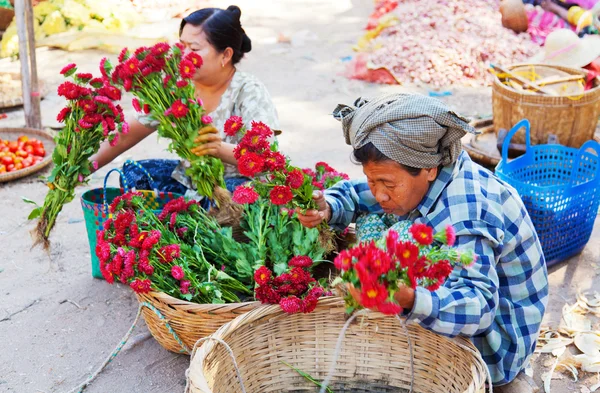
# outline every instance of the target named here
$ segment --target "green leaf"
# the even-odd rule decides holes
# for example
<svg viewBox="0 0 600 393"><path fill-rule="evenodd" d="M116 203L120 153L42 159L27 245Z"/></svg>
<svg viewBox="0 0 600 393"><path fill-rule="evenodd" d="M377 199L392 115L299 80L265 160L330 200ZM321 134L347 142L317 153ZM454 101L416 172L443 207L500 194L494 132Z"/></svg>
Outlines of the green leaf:
<svg viewBox="0 0 600 393"><path fill-rule="evenodd" d="M40 206L34 201L28 198L24 197L22 197L22 200L26 203L32 204L38 207Z"/></svg>
<svg viewBox="0 0 600 393"><path fill-rule="evenodd" d="M32 220L40 216L42 212L42 207L37 207L29 214L28 219L28 220Z"/></svg>
<svg viewBox="0 0 600 393"><path fill-rule="evenodd" d="M60 157L65 158L67 157L67 150L65 146L61 144L57 144L55 148L55 151Z"/></svg>
<svg viewBox="0 0 600 393"><path fill-rule="evenodd" d="M193 296L192 295L192 294L187 293L189 294L181 294L180 297L184 299L184 300L191 301Z"/></svg>

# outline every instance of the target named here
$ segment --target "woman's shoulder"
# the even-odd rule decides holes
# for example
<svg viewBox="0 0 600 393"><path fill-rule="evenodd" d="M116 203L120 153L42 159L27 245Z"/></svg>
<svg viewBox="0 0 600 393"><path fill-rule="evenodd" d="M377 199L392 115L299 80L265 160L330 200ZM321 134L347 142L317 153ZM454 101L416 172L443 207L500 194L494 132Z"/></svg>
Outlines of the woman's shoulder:
<svg viewBox="0 0 600 393"><path fill-rule="evenodd" d="M245 72L237 71L232 82L232 87L239 91L244 93L263 92L268 93L267 89L263 82L257 77L251 73Z"/></svg>

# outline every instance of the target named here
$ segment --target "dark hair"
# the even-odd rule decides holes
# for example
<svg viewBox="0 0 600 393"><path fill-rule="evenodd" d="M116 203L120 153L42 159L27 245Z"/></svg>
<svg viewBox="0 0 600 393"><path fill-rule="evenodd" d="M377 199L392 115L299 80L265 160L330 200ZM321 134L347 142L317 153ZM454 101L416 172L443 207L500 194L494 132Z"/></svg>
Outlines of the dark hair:
<svg viewBox="0 0 600 393"><path fill-rule="evenodd" d="M362 165L372 162L376 163L386 161L394 161L410 174L412 176L416 176L420 174L422 169L409 166L399 163L391 159L384 154L379 150L370 142L365 145L353 151L353 157L351 158L354 163Z"/></svg>
<svg viewBox="0 0 600 393"><path fill-rule="evenodd" d="M179 33L180 37L184 27L188 23L197 27L201 27L206 36L208 41L214 48L220 52L225 51L229 46L233 51L232 64L238 63L245 53L250 52L252 47L250 38L246 34L240 23L241 11L239 7L232 5L225 10L217 8L205 8L196 11L183 18L180 25Z"/></svg>

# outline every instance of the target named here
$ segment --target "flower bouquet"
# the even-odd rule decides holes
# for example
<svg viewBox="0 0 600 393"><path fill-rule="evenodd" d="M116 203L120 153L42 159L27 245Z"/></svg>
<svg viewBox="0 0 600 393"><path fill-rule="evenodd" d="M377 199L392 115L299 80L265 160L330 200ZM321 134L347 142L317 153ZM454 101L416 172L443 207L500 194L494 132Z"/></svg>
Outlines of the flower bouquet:
<svg viewBox="0 0 600 393"><path fill-rule="evenodd" d="M118 58L118 63L114 68L108 60L103 59L102 64L104 75L136 97L133 101L133 105L136 110L149 116L158 123L158 135L170 139L169 149L183 159L188 161L190 165L185 172L191 179L199 194L214 199L219 206L230 201L230 196L225 187L223 176L224 168L221 160L208 156L197 157L192 151L197 147L196 140L199 130L213 122L210 116L205 115L201 100L196 100L191 79L198 68L202 66L203 61L201 57L193 52L183 55L183 47L180 43L170 47L167 43L159 43L151 47L141 47L132 52L124 47Z"/></svg>
<svg viewBox="0 0 600 393"><path fill-rule="evenodd" d="M312 178L312 184L316 189L323 190L327 189L331 187L337 183L342 180L348 180L349 178L347 174L338 172L335 169L325 162L316 162L314 170L310 168L306 168L302 170L304 173Z"/></svg>
<svg viewBox="0 0 600 393"><path fill-rule="evenodd" d="M58 95L67 98L67 106L60 111L56 119L66 125L55 138L56 146L52 156L55 166L47 181L49 189L42 206L37 207L29 214L29 219L39 218L34 234L36 244L42 243L46 249L49 245L48 238L58 215L64 205L74 199L74 190L77 185L84 184L92 171L98 167L96 162L89 162L90 156L97 152L102 142L108 140L112 146L117 143L120 133L126 134L129 130L121 107L114 102L121 100L121 90L113 85L108 78L95 78L90 73L77 73L76 64L70 64L62 69L61 74L73 81L66 81L58 87Z"/></svg>
<svg viewBox="0 0 600 393"><path fill-rule="evenodd" d="M448 225L445 230L434 235L432 228L424 224L414 224L408 229L414 241L401 241L398 232L390 230L386 237L377 242L364 243L340 253L334 261L336 268L342 272L334 285L344 283L349 284L354 295L349 294L345 296L348 313L360 308L374 308L383 313L393 315L400 313L402 309L394 299L394 295L402 285L414 288L421 285L433 292L440 287L456 266L469 266L477 260L472 250L460 252L452 247L456 239L453 227Z"/></svg>

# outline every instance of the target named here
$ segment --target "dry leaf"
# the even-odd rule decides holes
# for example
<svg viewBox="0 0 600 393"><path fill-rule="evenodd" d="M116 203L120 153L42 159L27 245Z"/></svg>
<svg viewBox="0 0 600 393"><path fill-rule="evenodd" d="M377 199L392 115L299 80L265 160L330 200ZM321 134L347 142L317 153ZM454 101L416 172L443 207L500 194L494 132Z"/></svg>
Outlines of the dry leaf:
<svg viewBox="0 0 600 393"><path fill-rule="evenodd" d="M571 334L575 333L580 332L590 331L592 325L590 320L583 315L576 313L575 310L578 307L576 303L574 307L567 304L563 308L562 318L560 328L566 331Z"/></svg>
<svg viewBox="0 0 600 393"><path fill-rule="evenodd" d="M554 371L558 364L559 360L558 357L556 360L549 371L544 379L544 389L545 393L551 393L551 379L552 381Z"/></svg>
<svg viewBox="0 0 600 393"><path fill-rule="evenodd" d="M567 346L573 343L573 339L568 339L557 337L555 337L548 340L548 342L539 349L538 352L543 353L551 353L555 356L560 356L555 354L557 350L564 352Z"/></svg>
<svg viewBox="0 0 600 393"><path fill-rule="evenodd" d="M600 388L600 382L594 385L589 388L590 392L594 392Z"/></svg>
<svg viewBox="0 0 600 393"><path fill-rule="evenodd" d="M600 357L592 357L583 353L582 355L577 355L573 357L578 363L582 371L596 373L600 372Z"/></svg>
<svg viewBox="0 0 600 393"><path fill-rule="evenodd" d="M571 358L567 358L559 363L556 368L557 371L567 371L571 373L573 378L574 382L578 382L578 374L579 374L576 366L577 366L576 362Z"/></svg>
<svg viewBox="0 0 600 393"><path fill-rule="evenodd" d="M600 357L600 334L596 332L588 332L584 333L577 333L574 338L574 343L577 348L583 353L592 357Z"/></svg>

